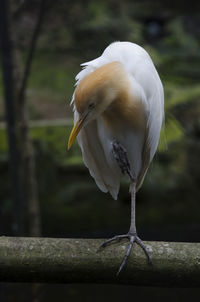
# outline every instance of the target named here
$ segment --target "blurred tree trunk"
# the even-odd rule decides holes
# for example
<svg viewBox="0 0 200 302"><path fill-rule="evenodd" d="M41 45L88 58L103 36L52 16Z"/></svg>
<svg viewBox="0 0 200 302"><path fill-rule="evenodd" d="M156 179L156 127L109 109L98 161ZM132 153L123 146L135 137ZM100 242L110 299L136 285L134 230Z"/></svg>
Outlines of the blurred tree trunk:
<svg viewBox="0 0 200 302"><path fill-rule="evenodd" d="M1 50L2 64L3 78L5 102L5 108L7 125L7 129L9 150L9 156L11 172L12 180L13 206L13 231L15 235L19 235L23 233L22 208L23 207L22 203L23 197L21 180L20 176L19 157L19 153L17 141L16 120L15 116L14 91L13 64L13 49L11 41L10 30L10 17L8 3L6 0L0 0L0 30Z"/></svg>
<svg viewBox="0 0 200 302"><path fill-rule="evenodd" d="M34 236L41 236L41 224L39 204L37 180L36 176L34 151L30 135L28 124L28 111L26 99L26 90L32 62L35 49L38 38L40 32L43 19L44 15L45 0L41 0L39 5L38 12L35 23L32 35L23 73L20 72L22 64L22 59L20 51L17 46L16 39L14 22L13 25L12 34L13 38L14 50L15 72L15 84L17 95L16 93L17 110L16 112L20 151L21 156L22 176L24 186L25 190L25 196L27 212L29 235Z"/></svg>
<svg viewBox="0 0 200 302"><path fill-rule="evenodd" d="M28 229L29 236L39 236L41 232L40 212L39 205L35 166L34 153L33 147L29 132L28 121L28 112L26 98L26 91L28 79L30 73L33 56L44 16L45 0L40 0L33 30L30 40L29 48L27 52L27 58L24 65L24 70L22 67L22 54L19 48L18 41L18 33L14 8L12 1L1 0L1 29L2 51L2 59L5 94L6 103L5 101L7 121L11 167L12 169L12 184L14 196L14 209L17 225L15 234L23 234L22 226L24 226L25 220L29 224ZM24 2L20 2L19 6L24 4Z"/></svg>
<svg viewBox="0 0 200 302"><path fill-rule="evenodd" d="M41 221L39 204L38 191L37 180L36 175L35 162L34 151L30 135L28 123L28 111L26 99L26 91L28 80L30 74L31 66L36 45L39 35L44 15L45 0L40 0L38 11L29 46L23 72L21 72L22 60L22 55L20 51L16 42L17 36L15 32L15 24L13 21L12 28L13 47L14 69L14 77L16 96L16 114L18 134L19 141L20 155L20 160L22 171L22 181L24 188L25 197L27 213L26 217L27 217L28 228L30 236L41 236Z"/></svg>

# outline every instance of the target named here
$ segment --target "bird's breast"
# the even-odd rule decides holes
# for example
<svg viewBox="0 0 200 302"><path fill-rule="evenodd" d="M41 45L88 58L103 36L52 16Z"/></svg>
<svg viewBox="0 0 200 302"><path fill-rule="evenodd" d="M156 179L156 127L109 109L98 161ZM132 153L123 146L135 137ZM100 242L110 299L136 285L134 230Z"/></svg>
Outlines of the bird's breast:
<svg viewBox="0 0 200 302"><path fill-rule="evenodd" d="M127 101L122 102L119 100L114 101L102 115L102 128L104 132L102 136L102 141L104 146L106 145L106 148L104 147L104 151L109 161L111 161L110 156L112 157L112 144L109 144L114 140L119 141L127 151L127 155L129 160L132 174L137 179L142 167L142 152L144 143L145 135L146 124L145 113L145 109L142 103L136 100L131 103L125 102ZM106 129L107 132L105 136Z"/></svg>
<svg viewBox="0 0 200 302"><path fill-rule="evenodd" d="M145 110L143 103L139 100L129 99L127 99L127 96L121 96L121 97L112 102L110 106L103 112L102 117L106 127L115 135L123 134L124 132L129 131L137 133L145 130L146 127Z"/></svg>

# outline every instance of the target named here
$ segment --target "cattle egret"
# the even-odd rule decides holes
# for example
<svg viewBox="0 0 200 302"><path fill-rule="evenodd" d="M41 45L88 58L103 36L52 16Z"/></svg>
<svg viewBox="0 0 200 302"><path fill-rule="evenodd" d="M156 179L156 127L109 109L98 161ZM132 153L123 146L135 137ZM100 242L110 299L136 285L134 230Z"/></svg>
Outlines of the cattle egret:
<svg viewBox="0 0 200 302"><path fill-rule="evenodd" d="M123 235L118 235L102 243L101 248L113 241L128 238L129 244L122 263L118 271L118 274L125 265L134 242L142 248L146 255L149 263L153 262L145 245L137 235L135 217L135 196L136 192L140 187L157 148L164 115L164 96L162 83L151 59L147 52L143 48L136 44L129 42L114 42L108 46L100 57L89 62L82 64L83 68L76 77L77 83L72 99L72 103L74 106L74 125L68 143L68 150L77 136L82 153L84 163L88 168L98 187L104 192L110 192L113 198L117 199L120 186L120 181L122 174L127 174L130 179L131 209L131 221L130 228L127 234Z"/></svg>

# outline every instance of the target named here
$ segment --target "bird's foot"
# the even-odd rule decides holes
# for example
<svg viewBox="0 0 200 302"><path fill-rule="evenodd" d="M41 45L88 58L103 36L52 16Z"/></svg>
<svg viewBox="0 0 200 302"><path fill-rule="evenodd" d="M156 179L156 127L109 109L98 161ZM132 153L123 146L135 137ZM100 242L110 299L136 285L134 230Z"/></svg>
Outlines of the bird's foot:
<svg viewBox="0 0 200 302"><path fill-rule="evenodd" d="M152 260L152 259L147 249L147 248L143 242L137 235L136 233L134 234L133 234L129 232L127 234L121 235L117 235L107 240L106 240L100 245L99 250L106 247L107 246L114 241L119 241L123 239L127 239L129 240L129 244L125 255L123 260L117 273L117 276L125 266L128 258L131 252L132 247L134 242L140 246L143 250L148 260L149 264L153 265Z"/></svg>

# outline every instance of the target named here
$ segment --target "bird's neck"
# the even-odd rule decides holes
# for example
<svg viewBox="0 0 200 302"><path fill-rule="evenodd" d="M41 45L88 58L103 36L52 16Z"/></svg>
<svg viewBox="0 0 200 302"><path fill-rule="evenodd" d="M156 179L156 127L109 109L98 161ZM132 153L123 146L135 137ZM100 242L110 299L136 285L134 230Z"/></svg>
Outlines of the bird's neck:
<svg viewBox="0 0 200 302"><path fill-rule="evenodd" d="M118 90L117 94L110 104L103 113L102 116L103 120L107 127L109 127L112 132L118 132L123 130L129 128L135 131L138 131L143 128L145 124L144 121L145 116L144 112L144 108L143 104L140 99L139 99L131 93L131 88L129 82L127 82L126 85L122 85Z"/></svg>

